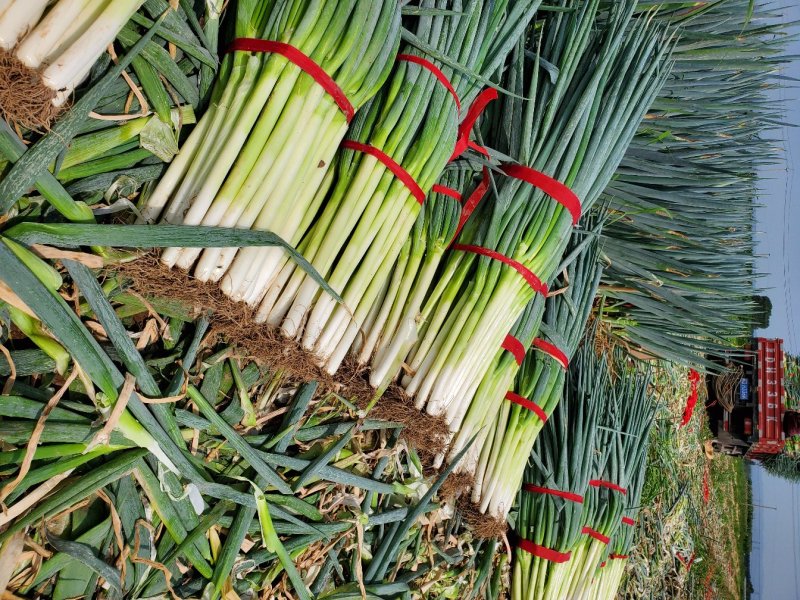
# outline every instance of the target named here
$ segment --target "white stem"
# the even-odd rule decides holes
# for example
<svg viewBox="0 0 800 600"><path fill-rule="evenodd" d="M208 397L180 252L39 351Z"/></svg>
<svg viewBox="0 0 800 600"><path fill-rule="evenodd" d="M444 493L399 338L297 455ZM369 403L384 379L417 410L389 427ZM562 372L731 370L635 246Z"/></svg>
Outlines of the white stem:
<svg viewBox="0 0 800 600"><path fill-rule="evenodd" d="M42 77L44 84L54 90L76 87L80 82L87 72L87 64L89 68L113 41L120 30L141 5L144 0L113 0L93 22L91 27L66 49L43 73Z"/></svg>
<svg viewBox="0 0 800 600"><path fill-rule="evenodd" d="M45 10L49 0L16 0L7 7L0 18L0 47L6 50L10 50L35 27Z"/></svg>
<svg viewBox="0 0 800 600"><path fill-rule="evenodd" d="M52 62L70 45L91 26L108 2L108 0L60 0L48 12L29 35L21 42L16 51L16 55L24 64L33 69L37 69L44 63Z"/></svg>

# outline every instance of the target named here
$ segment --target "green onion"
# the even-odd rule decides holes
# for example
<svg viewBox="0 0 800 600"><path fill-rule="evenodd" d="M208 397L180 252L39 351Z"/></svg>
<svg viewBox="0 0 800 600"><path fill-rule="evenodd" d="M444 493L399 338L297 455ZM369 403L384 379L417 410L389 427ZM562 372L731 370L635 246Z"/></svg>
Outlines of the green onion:
<svg viewBox="0 0 800 600"><path fill-rule="evenodd" d="M160 217L167 223L218 225L269 230L295 244L302 233L301 222L319 209L320 195L335 152L348 128L346 117L330 95L311 76L279 54L236 52L225 56L209 108L144 207L141 215L150 221ZM387 77L399 43L399 11L395 3L376 3L365 0L325 2L321 0L275 0L271 2L240 2L236 10L236 38L259 38L287 43L306 54L333 79L356 110L376 93ZM238 253L236 248L206 250L173 248L162 254L163 263L189 269L196 263L195 276L202 281L220 280ZM265 254L281 258L281 251Z"/></svg>
<svg viewBox="0 0 800 600"><path fill-rule="evenodd" d="M301 251L344 298L343 306L327 295L320 295L319 286L283 259L275 264L243 259L252 252L242 253L240 266L250 273L244 277L235 267L230 273L233 287L243 290L252 283L248 301L260 302L258 317L281 327L285 335L298 339L333 374L357 342L363 325L375 314L392 278L392 270L421 212L420 201L387 167L372 156L343 149L336 180L324 210L300 243ZM378 148L401 165L426 196L452 156L457 137L459 114L452 94L427 68L402 60L382 92L373 100L355 124L351 139ZM450 81L462 105L462 116L483 86L482 81L493 76L532 17L540 0L528 0L512 4L469 0L458 16L444 15L420 16L402 52L432 61ZM423 6L440 9L449 3L429 0Z"/></svg>

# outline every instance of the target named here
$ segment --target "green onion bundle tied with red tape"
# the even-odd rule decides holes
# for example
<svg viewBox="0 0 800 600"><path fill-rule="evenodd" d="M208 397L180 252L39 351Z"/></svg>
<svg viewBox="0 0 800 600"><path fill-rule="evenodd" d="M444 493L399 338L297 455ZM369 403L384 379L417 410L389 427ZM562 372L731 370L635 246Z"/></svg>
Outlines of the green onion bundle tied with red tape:
<svg viewBox="0 0 800 600"><path fill-rule="evenodd" d="M558 282L561 292L547 299L547 306L538 339L524 341L530 347L512 389L510 383L492 396L478 392L454 445L456 449L466 442L468 436L479 427L485 430L485 442L478 448L479 459L473 472L474 480L472 499L481 512L503 520L511 507L533 445L539 432L562 397L567 368L583 336L601 276L597 237L600 233L600 226L593 226L590 232L579 232L574 235L574 248L568 258L563 279ZM510 371L516 375L513 362Z"/></svg>
<svg viewBox="0 0 800 600"><path fill-rule="evenodd" d="M144 219L191 225L223 226L272 231L295 245L318 210L331 183L331 163L356 111L375 95L390 74L399 44L400 14L397 3L362 0L242 0L236 7L235 38L228 48L209 108L143 208ZM221 281L223 290L239 301L246 297L230 269L241 250L234 248L215 249L175 248L163 252L162 263L190 270L201 281Z"/></svg>
<svg viewBox="0 0 800 600"><path fill-rule="evenodd" d="M591 349L585 347L577 355L574 368L570 370L563 399L557 406L536 442L519 496L511 596L513 600L563 600L562 590L567 584L575 549L581 540L587 512L592 509L586 499L590 489L589 483L597 468L596 454L599 422L608 391L608 370L604 361L595 357Z"/></svg>
<svg viewBox="0 0 800 600"><path fill-rule="evenodd" d="M352 350L359 350L364 344L362 333L380 308L391 284L392 272L417 221L423 203L458 148L458 141L468 138L476 110L468 111L476 99L486 100L485 84L494 76L536 12L540 0L526 0L514 3L479 0L452 2L430 0L423 3L413 31L404 34L407 41L399 55L392 78L355 121L342 150L331 193L322 211L299 240L299 249L344 300L344 306L320 290L320 285L277 252L258 250L243 251L228 274L233 297L259 304L258 318L281 328L286 336L297 339L332 374ZM280 257L274 261L261 260L268 255Z"/></svg>
<svg viewBox="0 0 800 600"><path fill-rule="evenodd" d="M575 199L579 199L585 213L609 182L639 124L667 74L672 43L669 34L645 17L633 18L636 1L616 2L609 13L599 14L599 2L564 2L559 6L572 9L550 15L541 28L535 28L526 46L517 49L506 87L524 92L507 98L500 109L490 146L518 159L521 164L506 166L498 176L498 197L480 204L474 219L468 222L441 270L440 284L431 294L421 312L419 338L407 356L408 374L401 378L404 389L414 398L417 406L454 424L463 419L506 336L535 294L545 295L580 214ZM551 79L543 66L545 60L559 70Z"/></svg>

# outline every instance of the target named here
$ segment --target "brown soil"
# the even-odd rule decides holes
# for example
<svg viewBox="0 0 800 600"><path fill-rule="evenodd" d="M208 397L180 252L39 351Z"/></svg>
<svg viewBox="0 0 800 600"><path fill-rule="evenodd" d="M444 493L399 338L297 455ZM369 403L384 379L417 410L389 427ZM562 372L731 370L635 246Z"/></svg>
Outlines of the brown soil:
<svg viewBox="0 0 800 600"><path fill-rule="evenodd" d="M62 111L63 107L55 107L52 102L56 95L54 91L44 85L38 72L29 68L12 54L0 48L0 116L11 125L39 132L48 130L54 118Z"/></svg>
<svg viewBox="0 0 800 600"><path fill-rule="evenodd" d="M333 377L319 367L316 358L304 349L294 340L288 339L272 326L255 322L253 309L244 303L236 302L224 295L217 284L200 282L184 271L168 269L160 263L157 255L149 253L136 260L115 265L112 269L132 282L132 289L145 296L175 299L189 307L191 316L207 315L211 323L211 340L223 339L236 347L258 362L285 373L288 378L298 382L317 380L322 388L353 400L360 409L367 409L375 398L375 393L368 381L368 370L348 360ZM412 401L399 386L392 385L368 411L369 418L403 424L401 437L417 451L426 469L431 470L434 458L446 450L449 434L444 418L429 415L416 409Z"/></svg>
<svg viewBox="0 0 800 600"><path fill-rule="evenodd" d="M482 539L494 539L502 537L507 531L508 525L506 520L489 516L480 512L479 508L475 505L466 497L462 496L457 505L457 509L461 515L463 520L476 537Z"/></svg>

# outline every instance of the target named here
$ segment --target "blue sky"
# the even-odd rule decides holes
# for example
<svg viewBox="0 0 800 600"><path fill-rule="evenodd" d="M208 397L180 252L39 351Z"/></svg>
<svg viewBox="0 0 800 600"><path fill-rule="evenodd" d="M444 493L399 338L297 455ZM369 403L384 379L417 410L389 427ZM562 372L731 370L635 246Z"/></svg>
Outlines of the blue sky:
<svg viewBox="0 0 800 600"><path fill-rule="evenodd" d="M800 354L800 234L800 190L797 171L800 164L800 127L787 127L774 131L774 137L779 140L781 163L762 173L762 194L756 214L757 227L760 232L755 251L760 255L759 268L766 275L760 282L773 302L773 313L769 328L758 333L769 337L784 338L787 351ZM752 471L754 514L751 574L756 591L752 600L800 600L800 484L792 484L769 475L757 465ZM783 89L773 93L773 98L784 103L787 123L800 124L800 89ZM800 22L800 6L794 0L785 11L787 21ZM800 58L786 67L784 74L800 80ZM790 55L800 56L800 42L796 41L787 48Z"/></svg>

